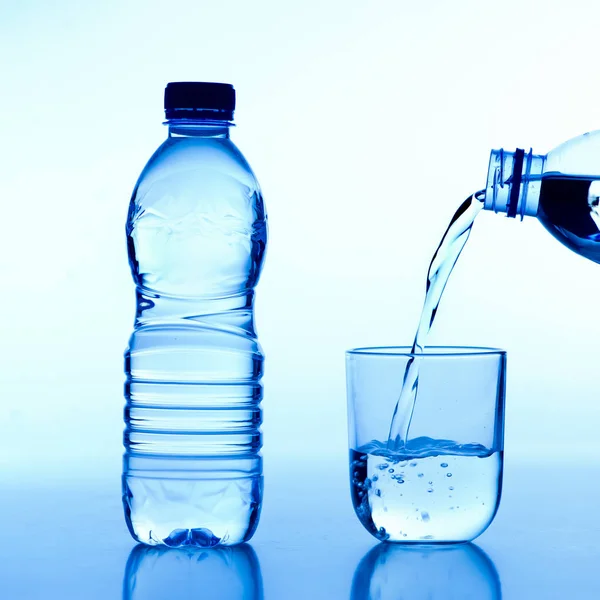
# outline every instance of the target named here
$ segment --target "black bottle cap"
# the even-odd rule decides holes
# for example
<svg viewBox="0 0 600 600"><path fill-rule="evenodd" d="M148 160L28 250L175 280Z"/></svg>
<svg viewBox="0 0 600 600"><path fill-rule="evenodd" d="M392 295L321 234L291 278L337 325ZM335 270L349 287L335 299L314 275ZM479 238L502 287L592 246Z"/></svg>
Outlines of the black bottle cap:
<svg viewBox="0 0 600 600"><path fill-rule="evenodd" d="M235 109L235 88L230 84L202 82L172 82L167 84L164 97L165 114L167 119L176 119L180 118L199 119L233 120L233 113Z"/></svg>

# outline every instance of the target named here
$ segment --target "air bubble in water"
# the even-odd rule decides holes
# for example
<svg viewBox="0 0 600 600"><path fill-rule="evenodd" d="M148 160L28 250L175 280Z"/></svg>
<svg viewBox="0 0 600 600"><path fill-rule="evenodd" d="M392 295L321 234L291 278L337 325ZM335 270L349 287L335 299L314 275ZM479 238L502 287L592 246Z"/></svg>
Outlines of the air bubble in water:
<svg viewBox="0 0 600 600"><path fill-rule="evenodd" d="M384 470L389 467L388 463L382 463L376 466L380 470Z"/></svg>
<svg viewBox="0 0 600 600"><path fill-rule="evenodd" d="M417 462L415 461L411 462L410 465L411 467L415 467L417 466Z"/></svg>
<svg viewBox="0 0 600 600"><path fill-rule="evenodd" d="M430 493L431 493L435 490L432 488L428 488L427 492Z"/></svg>
<svg viewBox="0 0 600 600"><path fill-rule="evenodd" d="M391 469L388 469L389 474L390 473L394 473L395 470L393 468L389 468Z"/></svg>
<svg viewBox="0 0 600 600"><path fill-rule="evenodd" d="M419 473L418 476L420 478L421 478L425 475L423 473Z"/></svg>
<svg viewBox="0 0 600 600"><path fill-rule="evenodd" d="M454 487L453 486L449 486L448 490L449 489L451 491L455 490L454 489Z"/></svg>
<svg viewBox="0 0 600 600"><path fill-rule="evenodd" d="M443 468L447 468L448 467L448 463L443 462L440 466Z"/></svg>
<svg viewBox="0 0 600 600"><path fill-rule="evenodd" d="M447 476L448 477L452 477L452 473L447 473L446 477Z"/></svg>
<svg viewBox="0 0 600 600"><path fill-rule="evenodd" d="M424 523L425 522L429 522L430 520L430 516L428 512L426 511L422 511L421 513L421 517Z"/></svg>

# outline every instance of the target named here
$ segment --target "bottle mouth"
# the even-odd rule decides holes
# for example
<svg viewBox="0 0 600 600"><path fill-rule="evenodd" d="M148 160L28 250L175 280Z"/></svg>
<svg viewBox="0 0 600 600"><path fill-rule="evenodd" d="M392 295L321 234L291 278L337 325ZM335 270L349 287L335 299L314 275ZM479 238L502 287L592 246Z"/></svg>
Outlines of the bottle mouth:
<svg viewBox="0 0 600 600"><path fill-rule="evenodd" d="M182 118L178 116L163 121L163 125L169 126L169 137L228 137L230 129L236 125L225 117L215 115L208 117L192 117Z"/></svg>
<svg viewBox="0 0 600 600"><path fill-rule="evenodd" d="M513 152L508 152L503 149L491 151L488 169L487 185L485 191L484 208L499 213L503 213L511 218L537 215L542 174L545 156L533 154L531 149L527 153L522 149L517 149Z"/></svg>

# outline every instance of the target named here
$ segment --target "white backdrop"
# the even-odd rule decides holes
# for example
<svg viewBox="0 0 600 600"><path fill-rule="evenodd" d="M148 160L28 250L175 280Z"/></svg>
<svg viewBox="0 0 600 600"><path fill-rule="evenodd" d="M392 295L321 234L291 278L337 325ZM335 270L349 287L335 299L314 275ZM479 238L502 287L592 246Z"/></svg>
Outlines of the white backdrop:
<svg viewBox="0 0 600 600"><path fill-rule="evenodd" d="M344 350L357 345L411 343L423 296L425 272L432 253L455 208L470 193L484 186L490 148L522 146L543 154L572 136L600 127L597 27L600 5L595 1L469 0L411 2L400 0L204 1L80 1L0 0L0 170L0 198L2 203L0 349L0 458L5 470L90 465L92 458L115 465L122 450L122 355L133 323L134 293L127 262L124 225L130 193L142 166L167 133L161 125L163 87L169 80L231 81L239 94L234 139L249 159L263 186L270 218L270 238L265 270L257 291L257 326L267 358L264 407L265 456L344 456L346 449ZM600 268L563 248L533 219L522 223L486 213L478 219L470 242L448 286L433 335L435 343L495 345L509 350L507 450L512 456L600 452L596 342L600 329L595 313L600 291Z"/></svg>

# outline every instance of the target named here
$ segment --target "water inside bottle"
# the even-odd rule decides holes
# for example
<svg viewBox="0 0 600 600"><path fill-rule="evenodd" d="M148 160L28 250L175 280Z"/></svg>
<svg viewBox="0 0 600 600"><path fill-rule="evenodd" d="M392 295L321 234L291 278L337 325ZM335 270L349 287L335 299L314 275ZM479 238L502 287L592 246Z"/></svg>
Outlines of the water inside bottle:
<svg viewBox="0 0 600 600"><path fill-rule="evenodd" d="M551 174L542 179L538 212L537 218L551 234L563 244L575 252L599 264L600 261L600 180L580 177L569 177Z"/></svg>
<svg viewBox="0 0 600 600"><path fill-rule="evenodd" d="M122 485L126 523L135 539L149 545L203 548L232 545L248 540L256 529L260 513L263 485L261 447L263 353L254 328L253 300L267 242L266 213L257 180L239 151L222 132L224 127L199 124L184 135L170 136L148 162L133 193L127 224L129 258L136 289L137 307L135 325L125 357L125 449Z"/></svg>

